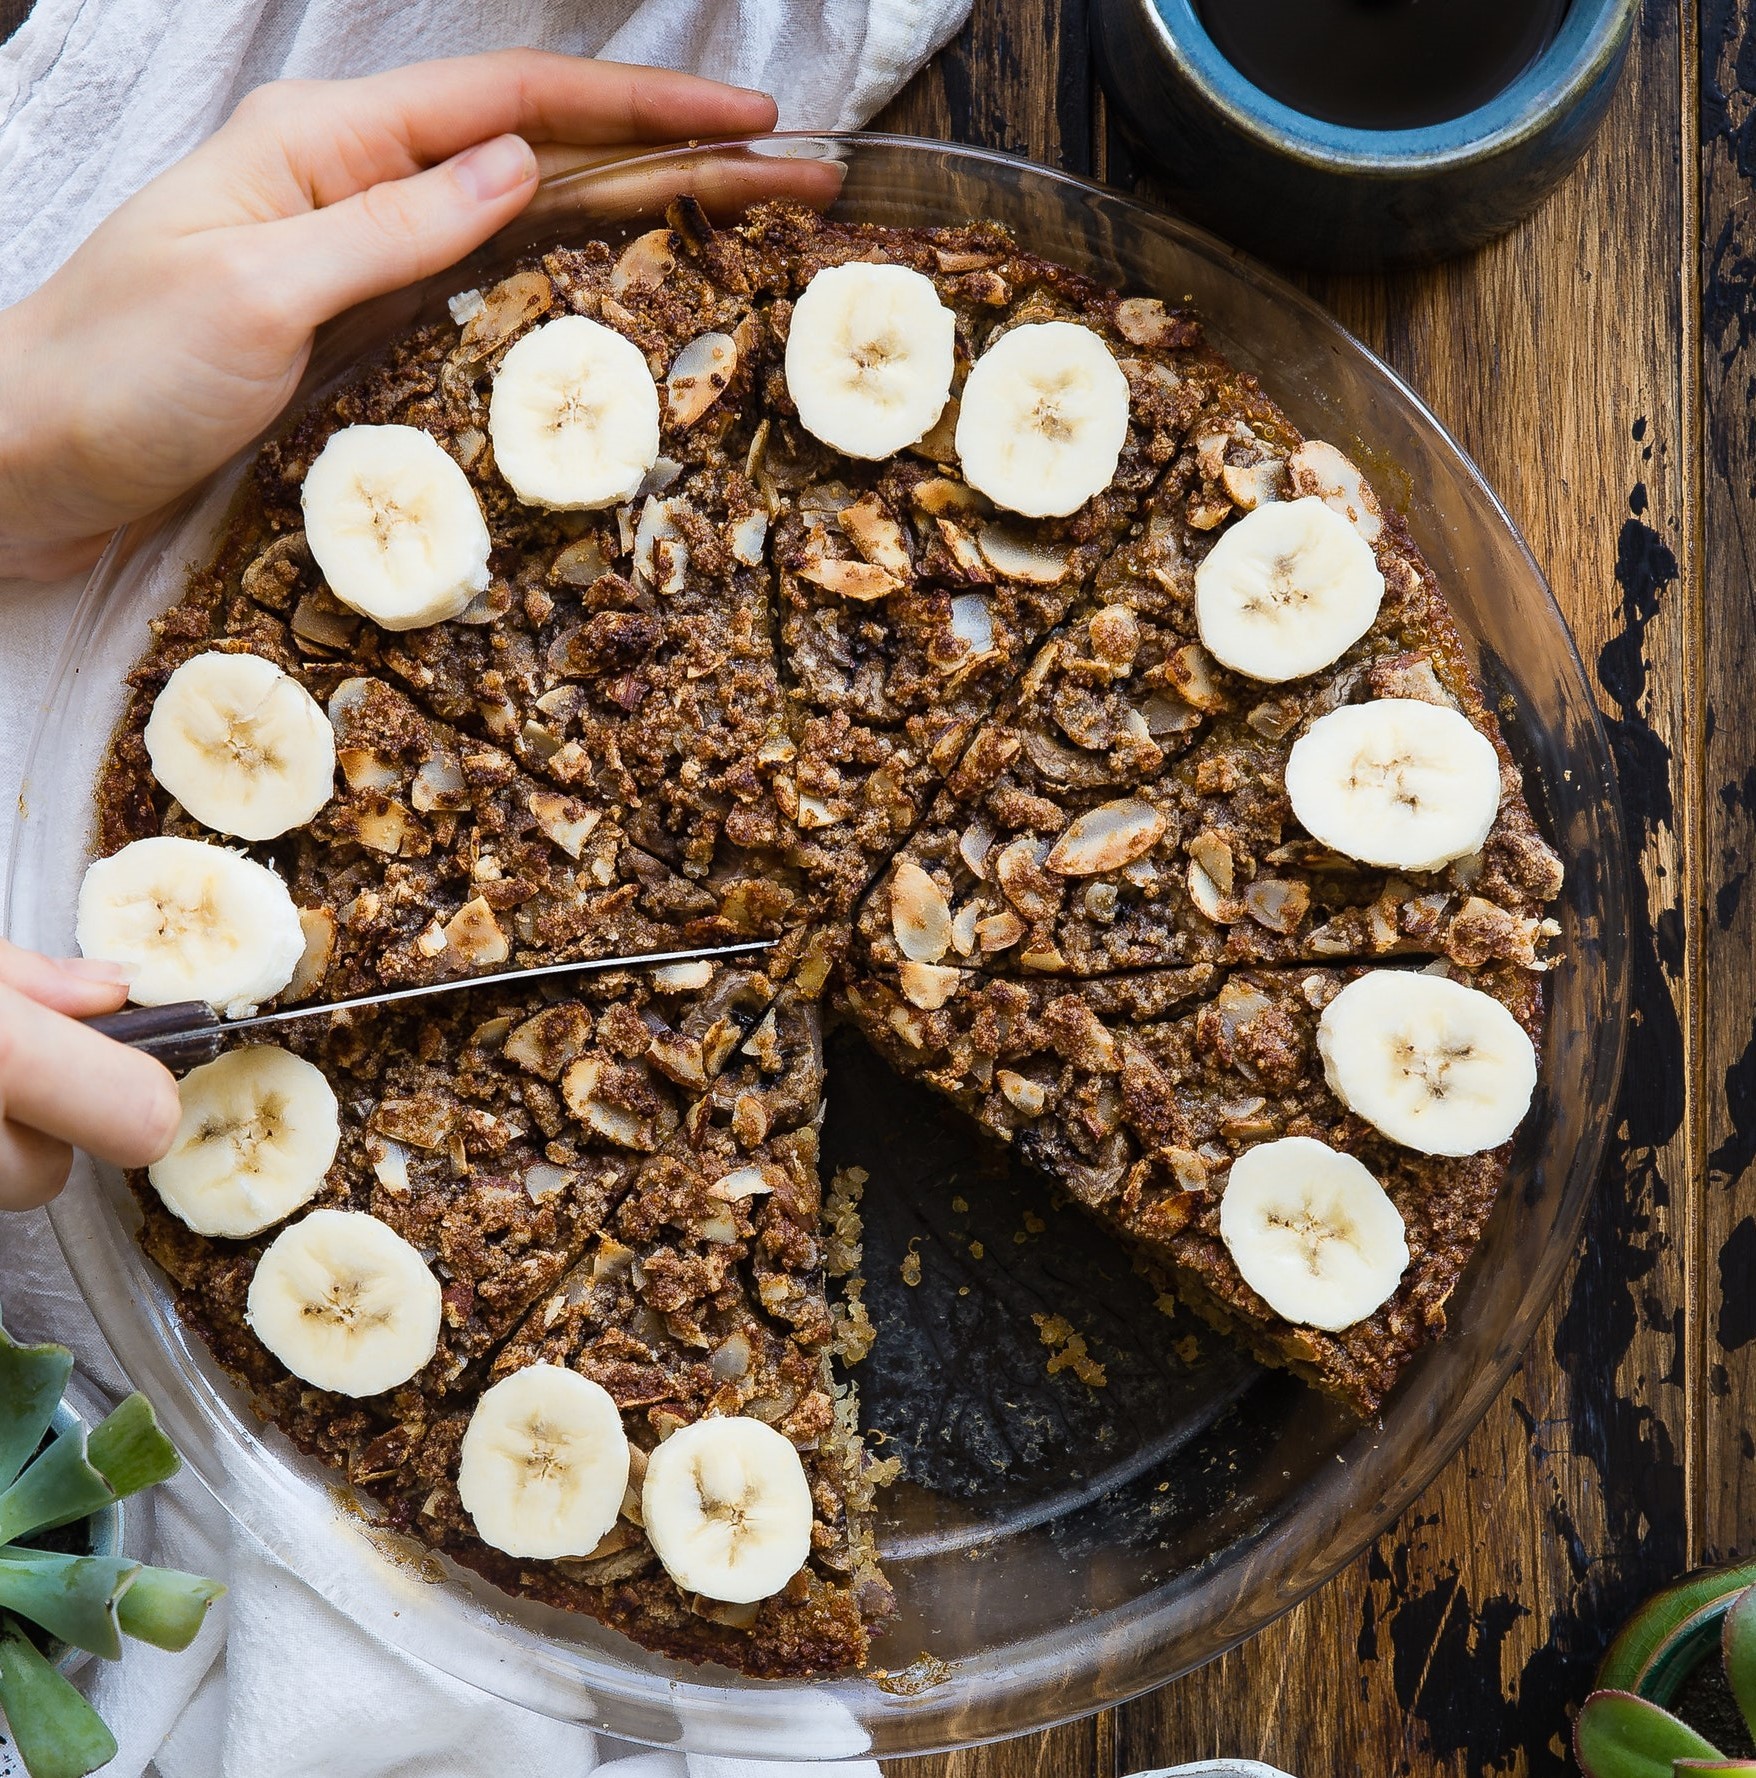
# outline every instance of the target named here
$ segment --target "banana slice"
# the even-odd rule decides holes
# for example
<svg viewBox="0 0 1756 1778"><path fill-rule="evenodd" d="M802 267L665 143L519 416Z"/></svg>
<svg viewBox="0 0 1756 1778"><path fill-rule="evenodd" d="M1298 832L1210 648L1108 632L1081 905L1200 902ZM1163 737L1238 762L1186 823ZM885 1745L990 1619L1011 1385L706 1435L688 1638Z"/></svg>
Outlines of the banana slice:
<svg viewBox="0 0 1756 1778"><path fill-rule="evenodd" d="M1343 516L1315 497L1260 505L1225 530L1195 572L1196 614L1201 641L1214 657L1243 676L1276 684L1310 674L1334 661L1371 628L1383 596L1384 584L1371 549Z"/></svg>
<svg viewBox="0 0 1756 1778"><path fill-rule="evenodd" d="M1394 1294L1410 1258L1402 1216L1371 1172L1358 1160L1312 1138L1292 1137L1266 1142L1244 1152L1232 1165L1220 1207L1220 1235L1245 1281L1285 1320L1329 1331L1341 1331L1367 1318Z"/></svg>
<svg viewBox="0 0 1756 1778"><path fill-rule="evenodd" d="M955 362L955 320L927 276L900 265L852 263L817 271L794 304L785 351L786 385L806 429L831 447L857 459L882 459L919 441L938 420L948 400Z"/></svg>
<svg viewBox="0 0 1756 1778"><path fill-rule="evenodd" d="M218 832L251 841L269 840L310 821L332 795L335 763L334 732L312 695L273 663L252 654L209 651L186 660L170 676L156 698L142 737L157 781L200 823Z"/></svg>
<svg viewBox="0 0 1756 1778"><path fill-rule="evenodd" d="M319 1209L282 1231L260 1257L247 1294L246 1320L256 1337L294 1375L313 1386L356 1398L372 1396L406 1382L434 1357L441 1320L441 1286L416 1249L382 1222L362 1212Z"/></svg>
<svg viewBox="0 0 1756 1778"><path fill-rule="evenodd" d="M83 955L136 966L129 997L141 1006L203 1000L227 1017L243 1017L287 985L304 952L305 938L297 910L278 874L237 851L182 837L160 836L136 841L87 867L77 899L76 940Z"/></svg>
<svg viewBox="0 0 1756 1778"><path fill-rule="evenodd" d="M641 1502L646 1535L677 1586L724 1603L752 1603L780 1592L805 1563L810 1552L813 1511L809 1486L796 1448L781 1434L760 1420L730 1416L704 1418L674 1432L649 1456Z"/></svg>
<svg viewBox="0 0 1756 1778"><path fill-rule="evenodd" d="M354 425L332 435L306 474L302 490L307 542L336 599L386 629L400 632L456 618L489 582L490 538L478 499L461 466L425 431L404 425Z"/></svg>
<svg viewBox="0 0 1756 1778"><path fill-rule="evenodd" d="M1331 1088L1349 1109L1397 1142L1429 1155L1460 1156L1493 1149L1510 1138L1529 1108L1539 1072L1534 1044L1510 1012L1490 995L1442 976L1388 969L1369 972L1345 986L1322 1012L1317 1041Z"/></svg>
<svg viewBox="0 0 1756 1778"><path fill-rule="evenodd" d="M254 1046L231 1051L185 1075L178 1084L181 1118L169 1152L149 1168L148 1178L169 1210L201 1235L243 1239L264 1230L306 1204L320 1188L339 1146L338 1100L321 1071L304 1059L276 1046Z"/></svg>
<svg viewBox="0 0 1756 1778"><path fill-rule="evenodd" d="M1387 698L1338 708L1317 719L1292 746L1285 770L1285 784L1295 815L1315 839L1345 856L1392 869L1428 871L1480 850L1499 811L1500 762L1493 746L1462 714L1451 708L1411 699Z"/></svg>
<svg viewBox="0 0 1756 1778"><path fill-rule="evenodd" d="M564 1367L537 1363L503 1378L482 1394L463 1438L457 1488L484 1541L516 1558L539 1559L588 1556L616 1522L630 1477L630 1452L616 1403L603 1387Z"/></svg>
<svg viewBox="0 0 1756 1778"><path fill-rule="evenodd" d="M1113 480L1127 432L1130 398L1127 380L1103 340L1092 330L1070 322L1056 321L1015 326L986 350L972 368L962 394L955 441L966 481L1001 507L1030 517L1063 516L1074 512Z"/></svg>
<svg viewBox="0 0 1756 1778"><path fill-rule="evenodd" d="M522 337L505 356L494 378L489 409L489 428L498 470L523 501L554 510L597 510L633 497L658 457L660 437L658 390L643 354L628 338L585 316L569 315L543 324Z"/></svg>

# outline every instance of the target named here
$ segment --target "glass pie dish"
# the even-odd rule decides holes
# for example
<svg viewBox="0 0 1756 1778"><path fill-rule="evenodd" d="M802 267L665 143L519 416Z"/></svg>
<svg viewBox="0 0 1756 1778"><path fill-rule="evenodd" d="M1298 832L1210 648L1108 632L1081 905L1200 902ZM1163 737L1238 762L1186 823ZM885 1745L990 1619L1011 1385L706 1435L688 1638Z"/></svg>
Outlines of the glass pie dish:
<svg viewBox="0 0 1756 1778"><path fill-rule="evenodd" d="M1505 1381L1570 1256L1603 1143L1623 1053L1627 966L1622 837L1610 756L1578 656L1536 563L1489 488L1417 397L1308 299L1200 231L1105 190L1000 154L881 136L790 136L643 154L551 180L528 215L462 267L344 317L322 337L298 400L308 400L458 291L493 282L534 250L595 235L617 243L660 221L669 198L688 191L722 214L770 194L803 198L857 219L921 227L991 217L1033 250L1129 290L1195 304L1218 344L1306 430L1347 450L1409 517L1525 772L1531 804L1567 866L1538 1097L1477 1259L1451 1302L1451 1331L1416 1362L1377 1422L1361 1425L1312 1392L1157 1313L1150 1288L1021 1167L995 1166L950 1119L922 1110L850 1039L833 1040L826 1163L866 1167L867 1275L879 1340L857 1372L869 1424L905 1457L905 1480L881 1500L880 1544L902 1608L866 1675L777 1684L666 1661L589 1622L503 1595L425 1550L374 1529L327 1472L264 1427L175 1312L166 1285L133 1244L133 1201L114 1172L86 1169L51 1212L69 1263L120 1360L237 1522L370 1633L486 1691L638 1741L690 1751L780 1759L912 1754L1045 1727L1138 1694L1220 1654L1329 1578L1404 1509L1463 1440ZM4 920L16 943L70 952L76 886L91 851L93 782L124 699L124 675L216 536L249 457L246 453L162 520L121 534L94 574L45 697L13 832ZM1046 1381L1041 1330L1083 1311L1111 1375L1101 1390L1061 1368ZM929 1288L894 1283L924 1242L945 1258ZM1048 1243L1026 1238L1060 1213Z"/></svg>

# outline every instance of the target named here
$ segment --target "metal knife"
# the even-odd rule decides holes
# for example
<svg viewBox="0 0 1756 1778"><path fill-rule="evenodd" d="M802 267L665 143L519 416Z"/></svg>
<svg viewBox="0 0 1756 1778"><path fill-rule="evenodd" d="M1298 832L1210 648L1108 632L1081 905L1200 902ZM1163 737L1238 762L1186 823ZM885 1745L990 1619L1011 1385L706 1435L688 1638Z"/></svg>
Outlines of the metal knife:
<svg viewBox="0 0 1756 1778"><path fill-rule="evenodd" d="M297 1006L239 1019L225 1020L203 1001L130 1008L84 1021L91 1029L153 1055L174 1070L213 1060L231 1034L267 1029L298 1020L461 990L520 983L567 974L729 957L770 949L775 941L768 940L678 951L665 951L562 963L420 985L337 1001Z"/></svg>

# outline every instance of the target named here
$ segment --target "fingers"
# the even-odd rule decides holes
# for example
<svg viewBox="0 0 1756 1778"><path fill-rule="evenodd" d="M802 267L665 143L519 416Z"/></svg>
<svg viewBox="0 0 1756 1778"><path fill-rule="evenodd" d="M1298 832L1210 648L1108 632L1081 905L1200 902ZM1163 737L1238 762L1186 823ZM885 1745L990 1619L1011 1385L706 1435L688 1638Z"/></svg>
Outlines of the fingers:
<svg viewBox="0 0 1756 1778"><path fill-rule="evenodd" d="M0 986L0 1106L7 1121L81 1148L99 1158L127 1167L144 1166L164 1154L176 1129L180 1109L175 1082L162 1064L47 1008L12 987Z"/></svg>
<svg viewBox="0 0 1756 1778"><path fill-rule="evenodd" d="M34 1129L6 1120L0 1120L0 1212L33 1210L50 1201L65 1184L72 1162L72 1147Z"/></svg>
<svg viewBox="0 0 1756 1778"><path fill-rule="evenodd" d="M124 1004L130 972L126 967L95 959L78 958L58 960L18 947L0 938L0 983L55 1011L76 1018L86 1018L116 1010Z"/></svg>
<svg viewBox="0 0 1756 1778"><path fill-rule="evenodd" d="M257 90L214 140L234 152L265 140L281 153L314 206L329 205L384 180L400 179L500 135L514 134L533 142L563 141L583 145L629 142L655 143L772 129L777 110L768 96L675 72L532 50L507 50L476 56L421 63L352 81L286 83Z"/></svg>
<svg viewBox="0 0 1756 1778"><path fill-rule="evenodd" d="M516 215L534 194L538 175L535 156L521 137L504 135L478 145L427 171L379 184L325 208L269 224L258 231L260 247L276 267L275 301L295 327L314 327L353 304L421 279L465 256Z"/></svg>

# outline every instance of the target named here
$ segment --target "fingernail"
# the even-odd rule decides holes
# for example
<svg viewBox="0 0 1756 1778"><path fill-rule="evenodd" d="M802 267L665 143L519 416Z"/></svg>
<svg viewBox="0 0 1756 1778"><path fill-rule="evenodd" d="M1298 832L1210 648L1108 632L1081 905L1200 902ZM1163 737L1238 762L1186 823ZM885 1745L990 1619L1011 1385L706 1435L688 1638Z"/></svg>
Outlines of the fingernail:
<svg viewBox="0 0 1756 1778"><path fill-rule="evenodd" d="M452 163L453 174L468 196L478 202L494 201L519 188L537 173L537 165L533 151L523 139L515 135L505 135L479 145L456 157Z"/></svg>
<svg viewBox="0 0 1756 1778"><path fill-rule="evenodd" d="M94 958L76 957L57 960L59 968L70 975L89 980L124 986L130 985L138 973L138 965Z"/></svg>

